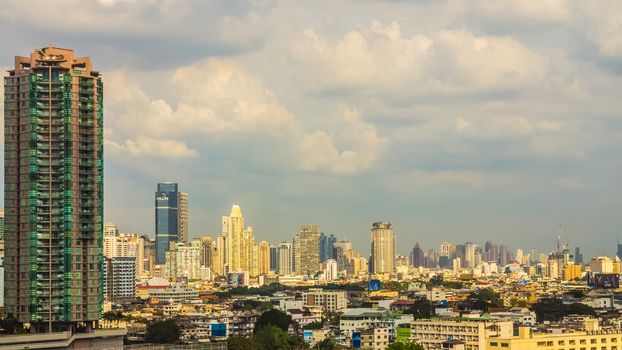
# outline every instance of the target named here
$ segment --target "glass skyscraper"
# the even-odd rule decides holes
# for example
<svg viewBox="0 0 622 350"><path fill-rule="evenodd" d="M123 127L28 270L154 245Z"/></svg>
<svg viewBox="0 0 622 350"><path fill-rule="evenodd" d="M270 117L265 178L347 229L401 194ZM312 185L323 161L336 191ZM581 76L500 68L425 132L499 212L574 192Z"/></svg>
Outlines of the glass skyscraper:
<svg viewBox="0 0 622 350"><path fill-rule="evenodd" d="M333 234L328 235L323 232L320 235L320 246L319 250L320 258L320 263L325 263L329 259L336 259L334 244L336 243L337 239Z"/></svg>
<svg viewBox="0 0 622 350"><path fill-rule="evenodd" d="M155 215L156 251L155 264L165 264L165 254L168 249L171 242L187 242L188 218L188 194L183 192L178 192L178 183L166 182L157 184L157 190L155 193Z"/></svg>
<svg viewBox="0 0 622 350"><path fill-rule="evenodd" d="M15 56L15 66L4 79L5 165L5 313L15 315L20 322L29 322L36 332L74 330L78 327L94 328L102 315L103 291L103 220L103 87L100 74L94 70L88 57L76 58L73 50L51 47L36 49L29 57Z"/></svg>

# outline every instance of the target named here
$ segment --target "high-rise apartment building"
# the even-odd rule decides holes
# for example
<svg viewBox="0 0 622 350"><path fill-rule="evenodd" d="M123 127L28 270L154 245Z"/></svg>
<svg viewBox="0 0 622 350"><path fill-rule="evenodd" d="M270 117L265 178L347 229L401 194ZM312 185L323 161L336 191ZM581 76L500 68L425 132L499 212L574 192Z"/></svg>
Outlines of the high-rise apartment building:
<svg viewBox="0 0 622 350"><path fill-rule="evenodd" d="M117 225L110 223L105 223L103 230L103 253L104 257L111 257L115 256L116 251L116 247L117 237L119 233Z"/></svg>
<svg viewBox="0 0 622 350"><path fill-rule="evenodd" d="M293 274L293 250L292 243L284 242L279 245L278 250L279 261L278 268L278 275L282 276L289 275Z"/></svg>
<svg viewBox="0 0 622 350"><path fill-rule="evenodd" d="M129 300L135 297L135 293L136 279L135 280L137 259L134 257L113 257L104 259L105 268L104 269L104 293L105 297L112 301L120 301Z"/></svg>
<svg viewBox="0 0 622 350"><path fill-rule="evenodd" d="M178 242L189 243L188 228L188 217L189 219L188 210L188 193L184 192L179 192L178 207Z"/></svg>
<svg viewBox="0 0 622 350"><path fill-rule="evenodd" d="M336 259L334 245L337 241L336 237L332 234L325 234L323 231L320 235L319 242L320 247L319 249L320 259L320 263L324 263L329 259Z"/></svg>
<svg viewBox="0 0 622 350"><path fill-rule="evenodd" d="M257 264L258 274L263 275L267 275L270 271L270 245L265 241L261 241L257 247Z"/></svg>
<svg viewBox="0 0 622 350"><path fill-rule="evenodd" d="M186 277L191 280L196 280L201 278L201 267L200 263L201 255L201 242L196 240L189 244L180 242L176 243L172 243L170 248L166 253L166 273L168 278L174 280L178 277Z"/></svg>
<svg viewBox="0 0 622 350"><path fill-rule="evenodd" d="M74 51L50 46L35 50L29 57L16 56L14 67L4 79L5 153L4 194L6 223L5 280L6 293L5 314L13 313L20 322L28 322L39 332L73 329L79 322L90 328L94 327L102 314L103 288L103 257L102 253L103 229L103 86L99 72L95 71L88 57L75 58Z"/></svg>
<svg viewBox="0 0 622 350"><path fill-rule="evenodd" d="M371 235L371 260L370 264L371 268L371 273L376 274L382 274L391 273L394 271L395 263L395 239L393 230L390 222L376 222L372 224Z"/></svg>
<svg viewBox="0 0 622 350"><path fill-rule="evenodd" d="M350 261L349 260L348 254L352 249L352 243L348 241L342 241L333 243L335 259L337 263L337 267L338 271L348 270Z"/></svg>
<svg viewBox="0 0 622 350"><path fill-rule="evenodd" d="M210 236L205 236L199 239L201 248L200 257L200 265L205 267L212 268L213 254L214 249L215 251L215 243Z"/></svg>
<svg viewBox="0 0 622 350"><path fill-rule="evenodd" d="M144 244L144 256L142 264L143 264L143 269L144 273L148 276L152 276L155 269L155 239L150 239L147 235L143 235L142 237Z"/></svg>
<svg viewBox="0 0 622 350"><path fill-rule="evenodd" d="M178 192L178 183L167 182L157 184L157 190L155 193L155 220L156 242L156 264L165 264L165 253L168 249L171 242L181 242L186 243L188 239L188 194L183 192Z"/></svg>
<svg viewBox="0 0 622 350"><path fill-rule="evenodd" d="M252 275L256 275L255 252L255 247L253 231L251 227L244 227L244 218L241 209L238 205L233 205L229 216L222 216L222 230L217 240L217 246L219 251L221 264L222 273L226 274L230 272L247 272Z"/></svg>
<svg viewBox="0 0 622 350"><path fill-rule="evenodd" d="M319 247L320 230L319 225L302 225L299 234L294 237L294 266L296 274L303 275L312 275L320 270Z"/></svg>
<svg viewBox="0 0 622 350"><path fill-rule="evenodd" d="M471 268L475 267L476 263L475 254L476 248L476 244L472 242L468 242L466 243L465 244L465 258L464 263L465 261L465 267Z"/></svg>
<svg viewBox="0 0 622 350"><path fill-rule="evenodd" d="M329 259L325 261L324 277L326 281L330 281L338 279L338 275L337 262L335 259Z"/></svg>

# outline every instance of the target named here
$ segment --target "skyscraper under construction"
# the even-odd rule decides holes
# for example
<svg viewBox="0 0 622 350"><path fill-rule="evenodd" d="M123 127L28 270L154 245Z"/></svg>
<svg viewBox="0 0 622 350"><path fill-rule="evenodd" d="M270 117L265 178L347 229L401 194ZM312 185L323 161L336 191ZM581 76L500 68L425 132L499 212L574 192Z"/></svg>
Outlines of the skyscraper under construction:
<svg viewBox="0 0 622 350"><path fill-rule="evenodd" d="M4 79L5 151L5 213L6 219L5 246L5 313L14 315L22 322L28 322L38 332L94 328L102 312L103 290L102 276L103 262L102 246L103 242L103 87L100 73L94 71L89 57L76 58L73 50L51 47L36 49L29 57L16 56L14 67Z"/></svg>

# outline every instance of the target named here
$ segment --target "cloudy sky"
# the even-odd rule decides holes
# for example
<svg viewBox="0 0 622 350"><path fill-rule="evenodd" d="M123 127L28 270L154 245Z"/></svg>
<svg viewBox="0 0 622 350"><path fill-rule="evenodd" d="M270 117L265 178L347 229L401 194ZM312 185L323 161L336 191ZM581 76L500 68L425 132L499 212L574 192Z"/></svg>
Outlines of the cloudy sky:
<svg viewBox="0 0 622 350"><path fill-rule="evenodd" d="M232 204L239 203L258 240L289 240L301 224L318 222L323 230L353 241L359 249L368 252L370 223L388 219L394 224L400 253L406 253L418 240L424 248L436 247L443 241L506 242L514 248L538 245L541 251L553 249L558 227L563 224L571 245L580 245L586 254L613 254L622 226L622 2L599 0L545 0L291 1L67 0L63 1L3 0L0 9L0 68L9 69L16 54L27 55L35 48L52 44L75 49L78 55L90 55L105 80L105 220L119 225L121 231L154 234L153 194L157 181L177 181L190 196L190 235L216 234L220 229L220 216L228 213Z"/></svg>

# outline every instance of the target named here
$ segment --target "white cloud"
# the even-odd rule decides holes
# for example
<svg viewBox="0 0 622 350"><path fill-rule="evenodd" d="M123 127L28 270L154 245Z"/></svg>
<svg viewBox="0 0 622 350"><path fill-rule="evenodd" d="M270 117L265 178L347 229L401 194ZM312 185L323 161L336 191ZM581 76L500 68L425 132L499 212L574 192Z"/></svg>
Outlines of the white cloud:
<svg viewBox="0 0 622 350"><path fill-rule="evenodd" d="M293 47L293 54L300 62L310 67L301 71L307 73L309 81L326 86L339 85L357 88L400 89L416 89L411 93L447 92L471 92L475 90L510 89L540 83L547 70L546 59L514 39L505 37L477 36L467 30L449 31L440 31L431 35L418 34L406 37L402 34L399 24L394 22L386 27L375 20L369 29L349 32L341 39L332 43L321 37L311 29L305 29L302 37Z"/></svg>
<svg viewBox="0 0 622 350"><path fill-rule="evenodd" d="M622 57L622 3L618 1L588 0L578 2L580 11L581 17L585 19L586 29L587 33L597 46L601 54L611 57Z"/></svg>
<svg viewBox="0 0 622 350"><path fill-rule="evenodd" d="M265 87L262 81L243 70L231 61L214 59L209 59L178 69L172 74L171 85L180 99L176 107L163 99L151 98L125 74L120 72L109 74L106 86L110 93L109 100L112 118L108 118L108 127L114 129L113 133L106 133L107 143L113 148L133 156L147 155L169 157L191 157L199 155L200 148L190 149L186 144L188 140L194 140L196 144L207 145L206 140L217 136L223 143L239 137L250 137L254 134L269 135L277 140L280 146L290 150L298 161L299 169L316 171L321 170L344 174L350 174L369 168L383 148L385 141L379 137L373 125L362 121L358 110L344 106L340 107L339 118L332 126L332 131L320 130L308 133L299 121L281 105L272 91Z"/></svg>
<svg viewBox="0 0 622 350"><path fill-rule="evenodd" d="M336 173L348 174L369 168L377 159L378 155L382 152L386 144L386 140L378 136L376 128L371 124L361 121L359 111L343 104L339 111L340 120L342 124L338 129L337 139L347 143L352 149L340 151L333 141L333 137L325 132L320 130L302 135L299 146L302 156L301 160L303 169L309 170L328 169Z"/></svg>
<svg viewBox="0 0 622 350"><path fill-rule="evenodd" d="M126 140L125 145L130 154L136 156L160 156L174 158L181 158L194 157L198 156L197 151L189 149L183 142L171 139L154 139L144 136L139 136L135 141L130 139Z"/></svg>

